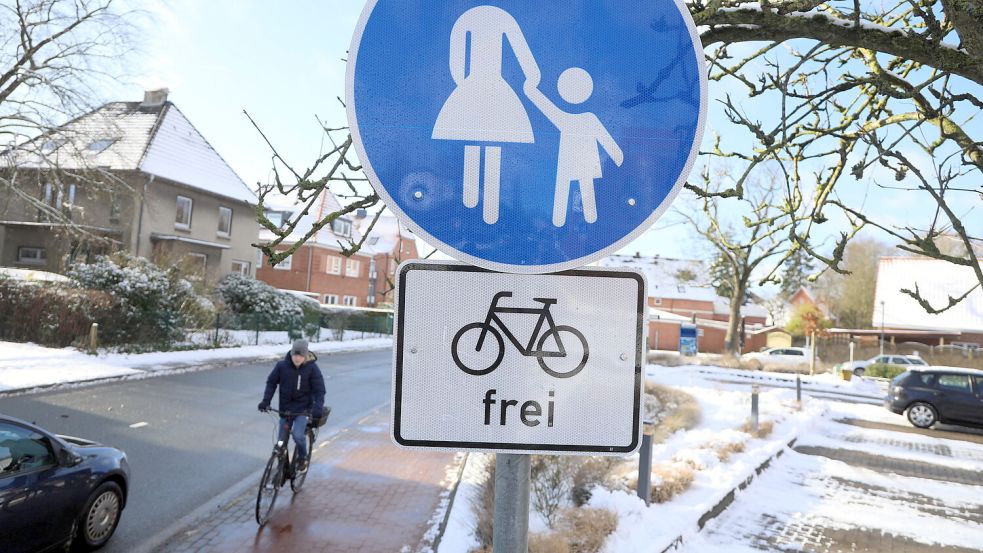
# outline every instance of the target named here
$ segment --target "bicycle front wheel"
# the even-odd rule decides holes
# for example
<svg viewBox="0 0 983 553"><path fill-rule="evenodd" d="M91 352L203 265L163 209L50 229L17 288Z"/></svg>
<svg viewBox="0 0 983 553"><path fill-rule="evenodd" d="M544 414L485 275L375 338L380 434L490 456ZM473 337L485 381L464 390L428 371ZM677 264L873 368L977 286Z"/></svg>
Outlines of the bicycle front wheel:
<svg viewBox="0 0 983 553"><path fill-rule="evenodd" d="M279 463L279 455L275 452L270 458L264 471L260 484L257 497L255 514L257 523L263 527L270 519L279 490L280 484L280 473L283 469L282 463Z"/></svg>
<svg viewBox="0 0 983 553"><path fill-rule="evenodd" d="M541 368L548 374L557 378L570 378L579 373L585 366L589 356L589 349L586 339L582 333L575 328L564 325L559 325L543 333L539 341L537 357ZM544 350L548 343L556 344L556 350ZM549 342L550 338L554 342Z"/></svg>

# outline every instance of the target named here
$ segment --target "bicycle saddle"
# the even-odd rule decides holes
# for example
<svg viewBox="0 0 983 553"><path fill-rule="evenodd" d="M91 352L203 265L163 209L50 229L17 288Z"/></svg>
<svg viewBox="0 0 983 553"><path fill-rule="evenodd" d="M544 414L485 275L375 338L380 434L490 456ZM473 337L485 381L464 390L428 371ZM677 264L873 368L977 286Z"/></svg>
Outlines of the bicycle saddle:
<svg viewBox="0 0 983 553"><path fill-rule="evenodd" d="M543 303L545 307L546 306L549 305L556 304L558 300L557 299L545 298L533 298L533 301Z"/></svg>

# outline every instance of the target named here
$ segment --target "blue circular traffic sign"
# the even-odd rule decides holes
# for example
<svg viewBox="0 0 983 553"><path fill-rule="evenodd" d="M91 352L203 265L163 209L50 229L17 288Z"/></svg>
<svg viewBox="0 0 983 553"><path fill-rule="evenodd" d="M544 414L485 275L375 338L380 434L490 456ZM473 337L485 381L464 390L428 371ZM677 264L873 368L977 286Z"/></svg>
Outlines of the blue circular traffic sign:
<svg viewBox="0 0 983 553"><path fill-rule="evenodd" d="M586 265L620 248L649 228L671 203L690 172L698 150L706 117L707 87L702 47L694 24L682 1L570 0L555 2L520 0L368 0L352 41L347 79L348 115L356 151L375 190L392 210L419 236L456 258L488 269L518 273L545 273Z"/></svg>

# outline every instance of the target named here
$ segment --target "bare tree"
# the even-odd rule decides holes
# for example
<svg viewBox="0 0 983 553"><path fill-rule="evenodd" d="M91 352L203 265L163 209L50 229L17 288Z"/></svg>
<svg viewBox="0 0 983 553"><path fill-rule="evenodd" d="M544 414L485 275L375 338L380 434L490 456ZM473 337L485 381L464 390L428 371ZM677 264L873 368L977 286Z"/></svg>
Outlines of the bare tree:
<svg viewBox="0 0 983 553"><path fill-rule="evenodd" d="M84 234L87 229L51 199L63 196L66 182L82 184L86 194L124 184L107 172L88 166L74 134L83 130L62 128L66 121L97 108L101 88L124 74L123 64L136 43L132 18L139 13L124 6L122 0L13 0L0 4L0 194L6 203L0 206L0 213L14 203L35 210L53 226ZM42 183L56 187L43 194Z"/></svg>
<svg viewBox="0 0 983 553"><path fill-rule="evenodd" d="M729 322L725 340L725 351L735 355L740 353L739 331L741 326L741 307L745 302L753 279L764 263L782 258L795 248L795 244L785 239L795 223L794 214L784 213L776 201L779 194L777 181L773 176L763 175L761 181L752 180L755 184L744 193L738 205L729 205L727 210L720 209L721 203L710 194L699 195L696 210L678 210L698 235L712 245L717 254L717 262L726 266L721 272L728 280L723 288L730 291ZM724 169L714 172L706 168L702 172L703 190L716 191L725 188L724 183L731 179L731 171Z"/></svg>
<svg viewBox="0 0 983 553"><path fill-rule="evenodd" d="M707 50L711 81L735 85L748 91L746 104L729 95L724 101L725 114L734 131L753 140L719 141L703 154L741 162L741 174L729 188L714 190L690 183L691 191L724 201L745 198L750 177L763 163L782 168L786 183L780 209L792 222L790 240L835 272L845 272L843 255L847 244L864 226L879 229L897 241L900 250L973 269L979 283L940 306L929 305L917 289L906 291L931 313L950 308L983 284L983 275L976 252L983 240L965 225L980 206L983 171L983 143L973 135L973 121L983 106L983 0L902 0L886 4L869 2L800 0L751 2L736 0L697 2L689 4ZM873 215L865 205L843 189L865 179L871 184L872 203L887 195L914 194L917 203L934 206L932 215L898 224ZM837 211L848 222L831 253L822 253L807 242ZM963 246L956 255L938 249L936 239L942 235L955 236ZM746 105L763 105L764 121L747 115ZM784 259L774 259L775 271Z"/></svg>

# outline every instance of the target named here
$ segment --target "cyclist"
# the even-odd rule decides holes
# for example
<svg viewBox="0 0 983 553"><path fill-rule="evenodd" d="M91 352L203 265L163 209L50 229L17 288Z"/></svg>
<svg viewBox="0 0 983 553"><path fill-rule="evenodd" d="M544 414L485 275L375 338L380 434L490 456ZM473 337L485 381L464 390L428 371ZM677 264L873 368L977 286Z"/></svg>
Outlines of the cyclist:
<svg viewBox="0 0 983 553"><path fill-rule="evenodd" d="M297 471L302 472L307 470L309 453L306 446L305 430L309 419L305 414L294 417L292 423L281 413L304 413L309 411L315 421L323 416L324 408L325 388L323 376L316 362L316 356L309 351L308 342L301 339L294 342L292 347L283 360L279 361L267 378L265 393L257 408L264 412L268 410L275 390L279 387L279 408L281 412L279 440L286 440L289 431L296 445Z"/></svg>

